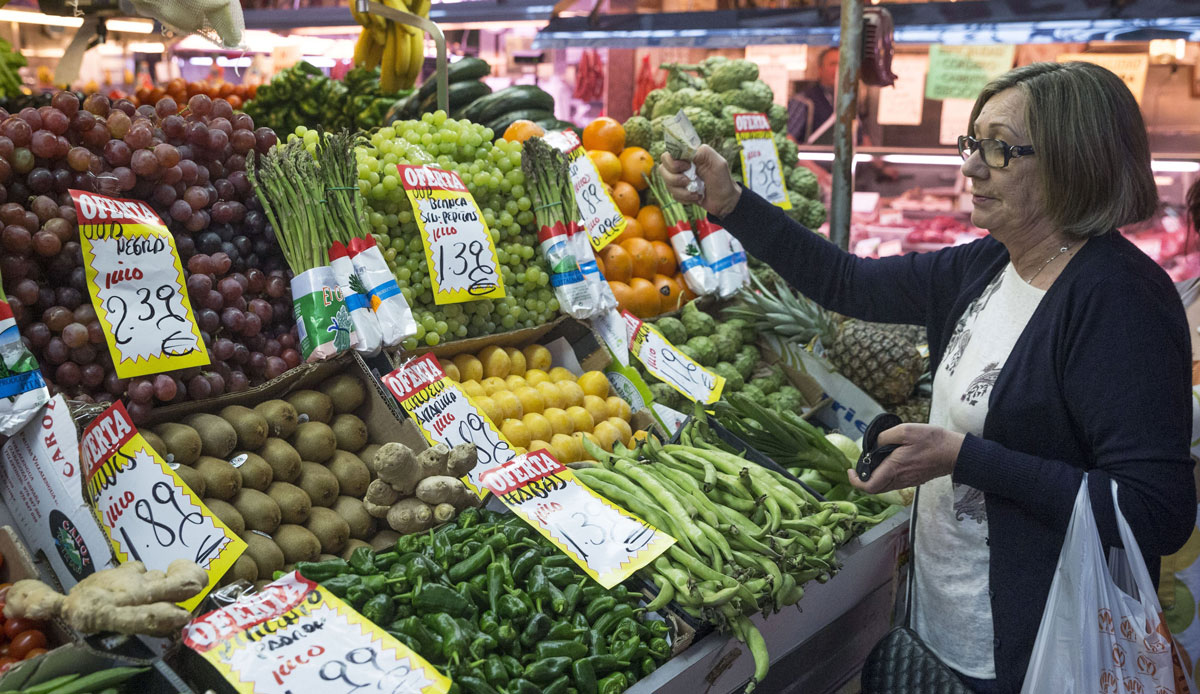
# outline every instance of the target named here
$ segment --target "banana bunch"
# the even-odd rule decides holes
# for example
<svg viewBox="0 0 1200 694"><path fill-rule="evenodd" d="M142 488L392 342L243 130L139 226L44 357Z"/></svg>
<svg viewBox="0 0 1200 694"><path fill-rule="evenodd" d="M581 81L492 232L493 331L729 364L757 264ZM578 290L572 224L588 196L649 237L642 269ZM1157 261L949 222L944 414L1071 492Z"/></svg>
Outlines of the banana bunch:
<svg viewBox="0 0 1200 694"><path fill-rule="evenodd" d="M381 68L380 85L383 92L388 93L412 87L419 76L424 58L424 32L417 28L395 22L373 14L362 14L355 9L355 3L351 2L351 11L356 21L364 28L355 46L354 61L356 67ZM381 0L386 6L427 18L432 0Z"/></svg>

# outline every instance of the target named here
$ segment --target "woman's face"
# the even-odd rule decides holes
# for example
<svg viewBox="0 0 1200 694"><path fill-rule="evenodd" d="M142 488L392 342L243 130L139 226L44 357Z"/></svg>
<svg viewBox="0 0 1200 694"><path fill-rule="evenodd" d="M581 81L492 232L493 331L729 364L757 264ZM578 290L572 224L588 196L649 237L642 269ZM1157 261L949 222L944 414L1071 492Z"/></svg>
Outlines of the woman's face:
<svg viewBox="0 0 1200 694"><path fill-rule="evenodd" d="M1006 168L990 168L985 164L981 153L975 152L961 167L962 173L972 181L974 206L971 216L972 223L979 228L986 229L1003 242L1005 235L1017 231L1032 231L1044 218L1044 206L1041 183L1037 174L1036 162L1031 156L1011 158ZM1032 145L1026 117L1026 94L1018 88L1011 88L996 94L986 102L974 124L974 136L979 139L990 138L1002 140L1011 145Z"/></svg>

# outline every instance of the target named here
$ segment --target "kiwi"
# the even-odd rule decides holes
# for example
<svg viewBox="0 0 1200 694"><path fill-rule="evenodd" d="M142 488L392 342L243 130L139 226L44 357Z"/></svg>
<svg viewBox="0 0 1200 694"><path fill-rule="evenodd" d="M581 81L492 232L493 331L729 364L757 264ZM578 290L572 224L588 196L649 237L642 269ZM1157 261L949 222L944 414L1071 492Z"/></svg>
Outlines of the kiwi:
<svg viewBox="0 0 1200 694"><path fill-rule="evenodd" d="M300 488L290 483L275 481L268 487L267 493L270 498L275 501L281 512L281 519L282 523L302 524L308 519L312 504L309 496Z"/></svg>
<svg viewBox="0 0 1200 694"><path fill-rule="evenodd" d="M381 531L374 536L370 541L370 546L377 551L383 551L394 550L396 547L396 542L401 536L395 531L389 528Z"/></svg>
<svg viewBox="0 0 1200 694"><path fill-rule="evenodd" d="M261 447L270 434L268 422L263 415L247 407L236 405L224 407L220 412L220 417L226 420L233 428L237 436L237 446L242 449L255 450Z"/></svg>
<svg viewBox="0 0 1200 694"><path fill-rule="evenodd" d="M241 514L248 529L268 533L274 532L280 525L282 513L279 504L268 495L260 491L252 489L242 489L232 500L232 505Z"/></svg>
<svg viewBox="0 0 1200 694"><path fill-rule="evenodd" d="M258 580L260 574L257 564L253 558L247 554L242 554L234 564L227 576L231 576L235 580L244 580L252 583Z"/></svg>
<svg viewBox="0 0 1200 694"><path fill-rule="evenodd" d="M215 415L199 413L184 417L184 423L196 430L200 437L202 444L201 454L218 458L226 458L237 446L238 439L237 433L229 422Z"/></svg>
<svg viewBox="0 0 1200 694"><path fill-rule="evenodd" d="M236 508L225 501L214 498L207 498L203 500L204 505L236 535L241 536L246 532L246 524L241 514Z"/></svg>
<svg viewBox="0 0 1200 694"><path fill-rule="evenodd" d="M315 560L321 552L321 543L313 533L303 526L292 524L283 524L276 531L273 536L276 543L282 551L285 563L290 563Z"/></svg>
<svg viewBox="0 0 1200 694"><path fill-rule="evenodd" d="M237 494L242 484L241 477L237 470L226 460L205 455L200 457L192 467L204 478L206 494L211 497L227 501Z"/></svg>
<svg viewBox="0 0 1200 694"><path fill-rule="evenodd" d="M366 397L366 391L361 381L357 378L348 374L341 374L325 380L319 391L329 397L332 403L333 411L338 414L349 413L359 409Z"/></svg>
<svg viewBox="0 0 1200 694"><path fill-rule="evenodd" d="M264 444L257 452L270 466L273 471L273 482L293 482L299 478L301 458L295 449L288 442L278 438L268 438Z"/></svg>
<svg viewBox="0 0 1200 694"><path fill-rule="evenodd" d="M274 470L262 457L254 453L242 451L236 454L230 459L230 463L238 470L242 480L242 487L263 491L267 489L274 479Z"/></svg>
<svg viewBox="0 0 1200 694"><path fill-rule="evenodd" d="M285 400L270 400L255 406L254 411L263 416L267 422L270 436L286 439L291 436L298 424L298 414L295 408Z"/></svg>
<svg viewBox="0 0 1200 694"><path fill-rule="evenodd" d="M269 579L261 579L254 582L255 593L260 593L264 592L273 581Z"/></svg>
<svg viewBox="0 0 1200 694"><path fill-rule="evenodd" d="M366 464L371 472L372 481L377 477L374 469L373 462L378 451L383 445L371 443L366 445L355 454Z"/></svg>
<svg viewBox="0 0 1200 694"><path fill-rule="evenodd" d="M361 498L343 495L338 497L331 508L348 523L350 537L362 540L369 540L373 535L375 527L375 519L368 514Z"/></svg>
<svg viewBox="0 0 1200 694"><path fill-rule="evenodd" d="M338 480L340 494L361 499L366 494L367 488L371 481L370 469L364 462L352 453L342 450L337 450L326 466Z"/></svg>
<svg viewBox="0 0 1200 694"><path fill-rule="evenodd" d="M313 509L308 520L304 526L317 537L321 544L321 551L327 553L336 553L341 551L349 539L350 529L347 521L331 509L318 507Z"/></svg>
<svg viewBox="0 0 1200 694"><path fill-rule="evenodd" d="M365 446L368 440L368 430L364 421L352 414L341 414L334 417L330 424L336 439L338 448L347 451L356 451Z"/></svg>
<svg viewBox="0 0 1200 694"><path fill-rule="evenodd" d="M204 477L194 469L187 466L179 465L173 470L178 477L198 496L203 498L207 490L207 486Z"/></svg>
<svg viewBox="0 0 1200 694"><path fill-rule="evenodd" d="M181 465L192 465L199 458L202 448L202 442L199 433L191 427L183 424L173 423L165 423L153 429L153 433L157 434L164 445L164 450L155 449L164 457L170 456L167 461L179 463Z"/></svg>
<svg viewBox="0 0 1200 694"><path fill-rule="evenodd" d="M261 576L271 576L277 571L281 570L285 562L284 556L281 549L272 538L264 534L255 532L248 532L241 536L247 545L245 555L250 557L255 561Z"/></svg>
<svg viewBox="0 0 1200 694"><path fill-rule="evenodd" d="M330 458L337 449L337 439L329 425L319 422L307 422L299 425L291 441L302 460L324 463Z"/></svg>
<svg viewBox="0 0 1200 694"><path fill-rule="evenodd" d="M168 453L165 443L157 434L147 428L139 431L143 438L158 455L165 459Z"/></svg>
<svg viewBox="0 0 1200 694"><path fill-rule="evenodd" d="M337 477L329 470L323 466L315 463L305 461L301 463L301 474L297 484L309 497L314 507L330 507L339 495L340 488Z"/></svg>
<svg viewBox="0 0 1200 694"><path fill-rule="evenodd" d="M341 558L348 561L355 550L360 547L366 547L371 548L371 545L361 540L350 538L347 542L345 547L341 553Z"/></svg>
<svg viewBox="0 0 1200 694"><path fill-rule="evenodd" d="M285 400L294 407L299 415L307 416L308 421L313 422L328 423L332 415L333 405L331 398L324 394L314 390L299 390L287 396Z"/></svg>

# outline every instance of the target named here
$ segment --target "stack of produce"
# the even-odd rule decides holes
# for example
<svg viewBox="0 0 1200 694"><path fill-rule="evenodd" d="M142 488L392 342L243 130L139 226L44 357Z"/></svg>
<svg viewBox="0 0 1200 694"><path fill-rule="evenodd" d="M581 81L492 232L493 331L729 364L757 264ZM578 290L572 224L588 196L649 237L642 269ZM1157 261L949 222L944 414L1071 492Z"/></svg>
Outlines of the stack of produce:
<svg viewBox="0 0 1200 694"><path fill-rule="evenodd" d="M369 226L419 324L416 335L404 341L404 349L412 350L421 345L436 345L446 340L490 334L547 323L560 309L551 286L548 268L538 254L534 213L521 168L521 143L493 140L493 130L462 120L448 119L443 111L423 115L420 121L400 121L372 132L368 144L357 148L359 189L367 198ZM435 305L426 256L410 203L402 187L396 166L404 164L420 165L429 164L458 173L479 206L496 246L506 298L441 305Z"/></svg>
<svg viewBox="0 0 1200 694"><path fill-rule="evenodd" d="M860 528L878 520L859 518L857 506L848 502L821 502L799 484L728 451L708 432L702 418L694 418L681 434L681 445L663 445L650 438L634 452L618 447L610 454L593 446L591 452L603 464L576 468L575 474L591 488L674 537L678 542L638 575L654 582L661 592L646 608L653 611L673 600L690 615L707 620L747 643L755 661L755 671L746 692L764 679L770 662L764 639L747 617L759 611L768 615L801 600L804 584L812 579L827 580L838 567L834 551Z"/></svg>
<svg viewBox="0 0 1200 694"><path fill-rule="evenodd" d="M573 129L574 125L557 119L554 114L555 104L553 96L536 85L515 85L474 100L453 115L488 127L498 137L506 133L511 126L519 121L527 121L537 128L526 128L534 135L540 135L549 130Z"/></svg>
<svg viewBox="0 0 1200 694"><path fill-rule="evenodd" d="M589 371L577 377L564 366L553 367L549 350L539 345L530 345L524 349L487 347L477 355L460 354L444 365L447 372L500 429L505 438L522 453L528 450L546 449L563 463L589 459L583 444L585 438L605 450L611 450L615 444L632 445L635 435L630 423L632 413L629 405L618 396L609 394L609 382L601 371Z"/></svg>
<svg viewBox="0 0 1200 694"><path fill-rule="evenodd" d="M515 515L502 516L487 510L466 509L457 520L429 533L405 536L381 551L356 550L348 560L297 564L298 572L341 598L450 677L460 691L474 694L548 692L621 692L653 671L671 655L668 623L647 618L652 610L640 608L641 594L619 586L607 591L577 569L572 561Z"/></svg>
<svg viewBox="0 0 1200 694"><path fill-rule="evenodd" d="M735 137L734 114L747 112L759 112L768 115L781 162L792 208L787 214L809 228L815 229L825 222L826 210L822 204L815 173L798 165L798 147L787 135L787 108L774 102L773 90L758 78L758 66L751 61L714 56L695 66L663 65L671 72L666 87L649 92L638 113L624 123L629 145L645 147L657 162L666 148L662 133L664 120L682 110L693 124L704 143L711 145L727 159L735 176L741 175L740 146Z"/></svg>
<svg viewBox="0 0 1200 694"><path fill-rule="evenodd" d="M363 498L364 507L371 516L384 519L392 530L402 535L423 532L436 524L452 520L461 508L478 505L479 498L467 488L460 478L475 468L477 460L476 447L472 444L462 444L452 449L441 443L416 454L404 444L390 442L379 448L371 465L377 477L370 483Z"/></svg>
<svg viewBox="0 0 1200 694"><path fill-rule="evenodd" d="M363 27L354 50L354 63L357 68L380 69L382 90L388 93L412 87L419 76L424 63L424 31L416 27L396 22L374 13L361 13L353 3L350 8L355 21ZM384 0L388 7L427 19L431 5L430 0Z"/></svg>
<svg viewBox="0 0 1200 694"><path fill-rule="evenodd" d="M227 100L193 96L182 116L175 100L165 96L154 108L92 94L82 105L73 93L58 92L47 107L24 109L14 117L0 111L0 178L7 203L0 205L1 239L5 252L0 262L9 301L22 334L42 366L47 381L70 399L105 402L127 395L129 413L139 421L154 403L169 403L241 390L299 363L289 287L282 256L244 172L247 155L266 151L277 142L273 130L255 127L252 117L234 112ZM125 381L117 378L88 292L75 210L68 188L146 201L160 216L174 234L195 315L213 365Z"/></svg>
<svg viewBox="0 0 1200 694"><path fill-rule="evenodd" d="M460 111L478 99L491 94L492 88L481 80L490 74L491 68L487 61L473 57L465 57L447 66L447 70L449 114L457 118ZM395 103L387 113L381 124L389 125L397 121L420 118L423 113L432 113L438 110L436 83L436 74L429 77L420 87L406 98Z"/></svg>
<svg viewBox="0 0 1200 694"><path fill-rule="evenodd" d="M256 122L270 127L277 132L291 132L302 126L314 127L319 126L330 131L345 128L369 129L384 123L387 113L401 99L408 95L410 91L397 88L387 89L382 85L379 71L375 69L356 68L348 73L344 82L329 78L319 69L303 60L293 66L277 73L270 82L258 88L255 98L246 105L246 113L254 118Z"/></svg>
<svg viewBox="0 0 1200 694"><path fill-rule="evenodd" d="M131 100L138 106L144 105L155 106L165 95L175 99L177 103L182 103L199 94L204 94L213 99L220 98L226 99L235 110L240 109L256 96L258 85L233 84L223 81L216 83L194 82L186 82L181 78L174 78L162 87L144 87L137 89Z"/></svg>

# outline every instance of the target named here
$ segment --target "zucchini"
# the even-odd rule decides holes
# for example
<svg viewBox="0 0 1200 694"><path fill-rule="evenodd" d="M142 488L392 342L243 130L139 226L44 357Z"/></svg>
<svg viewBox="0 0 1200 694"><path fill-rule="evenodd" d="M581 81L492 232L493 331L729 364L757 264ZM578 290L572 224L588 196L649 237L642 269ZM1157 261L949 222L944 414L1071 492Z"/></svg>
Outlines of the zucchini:
<svg viewBox="0 0 1200 694"><path fill-rule="evenodd" d="M484 83L474 80L467 81L450 84L448 88L448 107L451 112L464 107L478 99L492 93L491 87ZM420 109L421 113L437 111L437 98L436 89L434 92L428 95L423 102Z"/></svg>
<svg viewBox="0 0 1200 694"><path fill-rule="evenodd" d="M475 57L465 57L447 66L447 73L448 82L452 85L459 82L470 80L478 80L489 75L491 71L490 64L485 60ZM436 92L436 73L428 78L421 86L418 92L418 103L423 103L430 94Z"/></svg>
<svg viewBox="0 0 1200 694"><path fill-rule="evenodd" d="M511 111L534 109L553 112L554 106L554 97L535 85L515 85L481 98L463 109L463 117L477 123L487 123Z"/></svg>
<svg viewBox="0 0 1200 694"><path fill-rule="evenodd" d="M552 117L536 121L534 122L548 132L553 131L557 131L576 130L575 126L571 123Z"/></svg>
<svg viewBox="0 0 1200 694"><path fill-rule="evenodd" d="M520 109L505 113L494 119L488 122L487 126L492 130L496 137L500 137L511 124L518 120L527 120L535 122L553 118L553 113L549 111L541 109Z"/></svg>
<svg viewBox="0 0 1200 694"><path fill-rule="evenodd" d="M399 100L388 110L383 122L384 125L389 125L396 121L409 120L415 118L419 115L418 109L420 102L417 98L417 91Z"/></svg>

